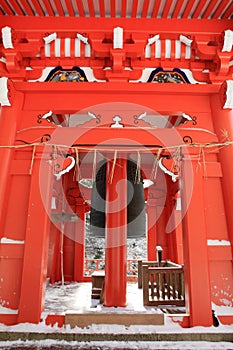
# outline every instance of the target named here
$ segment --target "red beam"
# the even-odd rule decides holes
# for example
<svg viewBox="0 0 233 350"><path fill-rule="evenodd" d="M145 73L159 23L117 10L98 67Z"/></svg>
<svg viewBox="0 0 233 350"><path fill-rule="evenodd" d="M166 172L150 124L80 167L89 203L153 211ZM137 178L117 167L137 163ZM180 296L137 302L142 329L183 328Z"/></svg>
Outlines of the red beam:
<svg viewBox="0 0 233 350"><path fill-rule="evenodd" d="M121 7L121 17L124 18L126 17L126 10L127 4L127 0L122 0Z"/></svg>
<svg viewBox="0 0 233 350"><path fill-rule="evenodd" d="M13 15L13 16L15 15L14 12L9 5L7 0L4 1L4 0L2 1L6 2L2 4L1 5L3 9L6 13L8 15Z"/></svg>
<svg viewBox="0 0 233 350"><path fill-rule="evenodd" d="M76 1L77 9L78 7L79 16L81 17L85 17L85 15L82 2L79 0L74 0Z"/></svg>
<svg viewBox="0 0 233 350"><path fill-rule="evenodd" d="M41 7L39 2L36 0L37 1L32 1L32 3L36 11L39 16L44 16L44 13ZM34 18L33 19L34 21ZM41 22L41 19L40 20Z"/></svg>
<svg viewBox="0 0 233 350"><path fill-rule="evenodd" d="M54 14L51 4L49 0L43 0L44 5L49 16L54 16Z"/></svg>
<svg viewBox="0 0 233 350"><path fill-rule="evenodd" d="M59 15L59 16L63 16L65 15L65 11L64 11L62 6L60 0L54 0L54 3L56 8Z"/></svg>
<svg viewBox="0 0 233 350"><path fill-rule="evenodd" d="M164 6L162 14L162 18L167 18L172 4L173 0L168 0L165 2L165 6Z"/></svg>
<svg viewBox="0 0 233 350"><path fill-rule="evenodd" d="M21 3L23 7L28 15L34 15L34 13L31 7L28 3L27 0L21 0Z"/></svg>
<svg viewBox="0 0 233 350"><path fill-rule="evenodd" d="M178 16L180 12L180 10L183 4L183 0L178 0L176 4L175 9L173 13L173 18L178 18Z"/></svg>
<svg viewBox="0 0 233 350"><path fill-rule="evenodd" d="M100 17L105 17L105 6L104 1L100 0L99 1L100 15Z"/></svg>
<svg viewBox="0 0 233 350"><path fill-rule="evenodd" d="M218 0L212 0L208 5L203 14L202 13L202 18L208 18L212 12L214 8L215 7Z"/></svg>
<svg viewBox="0 0 233 350"><path fill-rule="evenodd" d="M188 18L188 17L193 6L195 2L195 0L189 0L185 8L184 12L182 16L184 18Z"/></svg>
<svg viewBox="0 0 233 350"><path fill-rule="evenodd" d="M198 18L198 17L200 14L203 8L203 3L201 2L199 2L192 16L192 18Z"/></svg>
<svg viewBox="0 0 233 350"><path fill-rule="evenodd" d="M72 16L70 17L74 16L74 10L72 4L73 3L69 0L64 0L66 5L69 16Z"/></svg>
<svg viewBox="0 0 233 350"><path fill-rule="evenodd" d="M233 3L231 3L227 10L224 12L222 18L228 18L230 15L232 19L233 11Z"/></svg>
<svg viewBox="0 0 233 350"><path fill-rule="evenodd" d="M150 1L151 0L144 0L143 6L142 13L141 17L147 17L148 9Z"/></svg>
<svg viewBox="0 0 233 350"><path fill-rule="evenodd" d="M160 7L161 0L156 0L154 6L152 14L152 18L157 18L159 9Z"/></svg>
<svg viewBox="0 0 233 350"><path fill-rule="evenodd" d="M132 18L135 18L137 14L138 2L138 0L134 0L132 6L132 16L131 14Z"/></svg>
<svg viewBox="0 0 233 350"><path fill-rule="evenodd" d="M18 15L24 15L24 13L21 8L16 1L17 0L11 0L11 4L14 9Z"/></svg>
<svg viewBox="0 0 233 350"><path fill-rule="evenodd" d="M111 17L115 17L116 15L116 1L115 0L111 0L110 3L110 13Z"/></svg>
<svg viewBox="0 0 233 350"><path fill-rule="evenodd" d="M212 17L214 19L216 18L217 19L222 13L224 9L224 7L225 9L228 3L228 0L222 0L216 9Z"/></svg>
<svg viewBox="0 0 233 350"><path fill-rule="evenodd" d="M90 16L91 17L95 17L95 11L94 7L93 0L88 0L88 5Z"/></svg>

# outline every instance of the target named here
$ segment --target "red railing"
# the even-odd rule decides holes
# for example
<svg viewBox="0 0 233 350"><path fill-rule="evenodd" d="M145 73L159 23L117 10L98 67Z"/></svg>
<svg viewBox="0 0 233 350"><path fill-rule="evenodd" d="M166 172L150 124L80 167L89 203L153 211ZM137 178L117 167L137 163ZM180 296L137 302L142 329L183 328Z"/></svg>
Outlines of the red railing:
<svg viewBox="0 0 233 350"><path fill-rule="evenodd" d="M84 276L91 276L91 274L95 271L104 270L105 266L105 259L85 259L84 264ZM138 260L136 259L128 259L127 262L127 275L128 277L132 277L132 280L137 280L138 270Z"/></svg>

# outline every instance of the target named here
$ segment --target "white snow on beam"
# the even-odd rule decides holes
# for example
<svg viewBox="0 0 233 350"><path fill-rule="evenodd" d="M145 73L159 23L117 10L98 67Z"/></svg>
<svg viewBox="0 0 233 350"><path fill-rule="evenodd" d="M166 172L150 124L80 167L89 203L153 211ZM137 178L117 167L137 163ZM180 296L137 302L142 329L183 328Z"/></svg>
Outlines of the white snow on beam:
<svg viewBox="0 0 233 350"><path fill-rule="evenodd" d="M231 52L231 51L233 44L233 31L231 30L225 30L224 40L223 49L222 47L222 52Z"/></svg>
<svg viewBox="0 0 233 350"><path fill-rule="evenodd" d="M6 77L1 77L0 80L0 102L1 106L11 106L11 104L8 98L8 89L7 84L8 78Z"/></svg>
<svg viewBox="0 0 233 350"><path fill-rule="evenodd" d="M7 26L2 28L2 39L4 48L7 49L11 48L12 50L14 47L12 41L12 36L11 27L10 27Z"/></svg>
<svg viewBox="0 0 233 350"><path fill-rule="evenodd" d="M0 240L0 243L3 244L24 244L24 240L18 240L10 239L6 237L2 237Z"/></svg>
<svg viewBox="0 0 233 350"><path fill-rule="evenodd" d="M207 240L208 247L209 246L229 246L231 245L230 241L224 240Z"/></svg>
<svg viewBox="0 0 233 350"><path fill-rule="evenodd" d="M116 49L123 49L123 28L119 27L115 27L117 28L114 28L114 33L113 48Z"/></svg>
<svg viewBox="0 0 233 350"><path fill-rule="evenodd" d="M223 107L225 110L225 108L229 108L232 109L233 107L233 80L226 80L227 87L226 96L226 101Z"/></svg>

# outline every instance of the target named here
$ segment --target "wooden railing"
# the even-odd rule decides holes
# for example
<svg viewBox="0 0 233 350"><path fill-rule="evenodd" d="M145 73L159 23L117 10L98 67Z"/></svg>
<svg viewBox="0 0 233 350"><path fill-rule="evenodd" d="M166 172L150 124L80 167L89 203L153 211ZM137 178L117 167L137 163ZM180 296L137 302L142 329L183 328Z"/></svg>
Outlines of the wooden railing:
<svg viewBox="0 0 233 350"><path fill-rule="evenodd" d="M84 275L87 276L91 276L94 271L104 270L105 266L105 260L103 259L85 259L84 266ZM127 273L128 279L134 280L136 281L137 280L138 270L138 260L136 259L128 259L127 262Z"/></svg>
<svg viewBox="0 0 233 350"><path fill-rule="evenodd" d="M151 306L167 305L171 305L184 306L185 304L184 292L183 271L183 266L170 262L171 261L165 262L164 261L159 264L155 262L142 262L142 275L143 297L143 304ZM150 266L150 263L154 265Z"/></svg>

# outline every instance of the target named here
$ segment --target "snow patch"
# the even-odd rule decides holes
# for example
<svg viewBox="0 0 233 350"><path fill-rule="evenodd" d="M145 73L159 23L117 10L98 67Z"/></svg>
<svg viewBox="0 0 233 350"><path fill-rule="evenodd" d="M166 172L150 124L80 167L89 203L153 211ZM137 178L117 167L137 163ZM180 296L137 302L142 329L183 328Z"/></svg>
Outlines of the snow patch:
<svg viewBox="0 0 233 350"><path fill-rule="evenodd" d="M229 246L231 245L230 241L224 240L207 240L208 246Z"/></svg>
<svg viewBox="0 0 233 350"><path fill-rule="evenodd" d="M0 314L18 314L18 310L8 308L1 305L0 306Z"/></svg>
<svg viewBox="0 0 233 350"><path fill-rule="evenodd" d="M24 244L24 240L16 240L10 239L6 237L2 237L0 241L0 243L5 244Z"/></svg>

